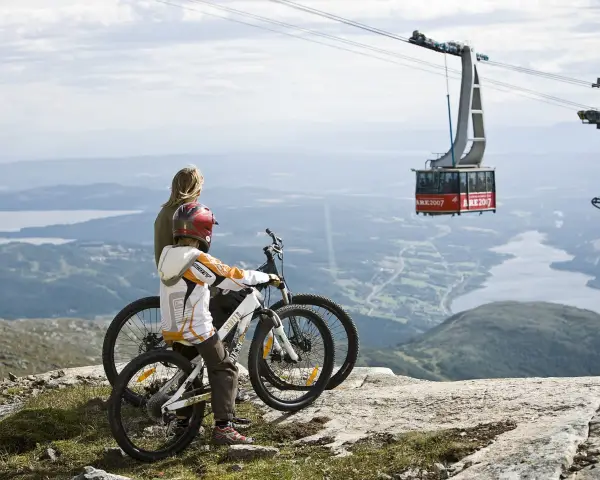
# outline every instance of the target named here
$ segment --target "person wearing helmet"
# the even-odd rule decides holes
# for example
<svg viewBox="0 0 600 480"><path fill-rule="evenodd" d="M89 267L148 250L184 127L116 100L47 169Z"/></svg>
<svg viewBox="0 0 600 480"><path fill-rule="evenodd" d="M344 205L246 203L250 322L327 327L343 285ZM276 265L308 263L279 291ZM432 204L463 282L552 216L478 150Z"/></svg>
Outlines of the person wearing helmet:
<svg viewBox="0 0 600 480"><path fill-rule="evenodd" d="M211 403L215 421L213 432L213 442L217 444L242 444L253 443L253 439L242 435L234 428L233 421L235 417L235 401L238 383L238 369L230 358L213 325L209 307L209 286L236 291L253 285L269 283L279 287L280 279L275 275L229 266L208 254L212 239L213 225L217 224L211 209L195 201L178 206L173 217L173 236L175 243L164 247L158 260L158 272L160 280L160 300L162 335L166 343L190 359L200 354L205 362L212 391ZM188 421L182 417L181 422Z"/></svg>

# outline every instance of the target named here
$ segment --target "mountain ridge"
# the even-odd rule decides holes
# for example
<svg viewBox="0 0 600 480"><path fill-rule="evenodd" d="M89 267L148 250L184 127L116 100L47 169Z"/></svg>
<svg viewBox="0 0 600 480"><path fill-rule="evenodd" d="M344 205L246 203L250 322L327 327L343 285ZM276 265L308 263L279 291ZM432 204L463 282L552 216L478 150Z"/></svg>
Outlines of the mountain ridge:
<svg viewBox="0 0 600 480"><path fill-rule="evenodd" d="M364 354L369 365L388 366L399 374L407 374L430 380L462 380L484 378L575 376L600 375L600 353L596 347L600 341L600 314L590 310L549 302L533 302L501 301L486 304L454 315L419 336L388 350L366 348Z"/></svg>

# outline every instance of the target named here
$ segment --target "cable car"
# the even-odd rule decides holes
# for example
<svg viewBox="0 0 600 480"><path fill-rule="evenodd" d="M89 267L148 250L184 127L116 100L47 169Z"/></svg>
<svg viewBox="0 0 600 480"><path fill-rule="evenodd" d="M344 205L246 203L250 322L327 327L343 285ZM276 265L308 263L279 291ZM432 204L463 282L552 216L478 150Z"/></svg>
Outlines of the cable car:
<svg viewBox="0 0 600 480"><path fill-rule="evenodd" d="M438 158L426 161L426 169L412 170L416 172L415 209L417 214L432 215L459 215L465 212L473 212L496 211L495 168L482 166L486 143L480 81L474 59L473 49L467 45L463 45L456 55L461 56L462 67L461 88L456 136L452 139L452 122L450 108L450 94L447 94L451 144L450 150ZM414 43L428 48L439 43L429 39L416 30L413 34ZM472 125L472 135L469 136L469 125ZM478 55L477 61L482 57ZM469 142L471 146L467 149Z"/></svg>
<svg viewBox="0 0 600 480"><path fill-rule="evenodd" d="M495 173L495 168L440 168L416 170L416 213L427 215L453 215L468 212L476 212L491 211L495 212L496 208Z"/></svg>

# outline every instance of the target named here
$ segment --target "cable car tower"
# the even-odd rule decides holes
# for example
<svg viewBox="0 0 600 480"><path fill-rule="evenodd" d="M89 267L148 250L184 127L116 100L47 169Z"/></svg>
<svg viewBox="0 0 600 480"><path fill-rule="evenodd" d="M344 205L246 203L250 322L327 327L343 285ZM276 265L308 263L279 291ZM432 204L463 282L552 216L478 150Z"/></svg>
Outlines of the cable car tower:
<svg viewBox="0 0 600 480"><path fill-rule="evenodd" d="M600 110L590 109L592 110L581 110L577 112L578 116L582 122L582 123L587 124L596 125L597 129L600 129ZM592 84L592 88L600 88L600 77L598 77L597 82Z"/></svg>
<svg viewBox="0 0 600 480"><path fill-rule="evenodd" d="M426 161L425 169L415 170L416 174L416 213L427 215L452 215L470 212L496 211L495 168L481 167L486 147L486 140L480 78L474 61L488 61L487 55L473 53L473 48L458 42L438 43L416 30L408 42L442 53L461 57L462 73L457 127L455 135L452 139L452 119L450 108L449 91L447 96L450 127L451 146L447 152L436 159ZM469 136L471 122L473 135ZM471 143L469 150L465 151L469 142Z"/></svg>
<svg viewBox="0 0 600 480"><path fill-rule="evenodd" d="M581 110L577 112L578 116L584 125L585 124L596 125L596 129L600 129L600 110ZM591 201L592 205L600 210L600 197L594 197ZM592 84L592 88L600 88L600 77L598 77L597 82Z"/></svg>

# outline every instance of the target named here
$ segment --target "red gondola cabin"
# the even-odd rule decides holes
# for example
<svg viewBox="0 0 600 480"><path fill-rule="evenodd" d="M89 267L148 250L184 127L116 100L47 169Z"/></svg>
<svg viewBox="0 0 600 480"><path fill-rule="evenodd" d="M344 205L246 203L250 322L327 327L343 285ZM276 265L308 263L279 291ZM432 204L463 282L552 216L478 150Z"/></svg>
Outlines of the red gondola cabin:
<svg viewBox="0 0 600 480"><path fill-rule="evenodd" d="M422 213L426 215L452 215L470 212L496 211L495 169L491 168L443 168L420 170L416 170L416 214Z"/></svg>

